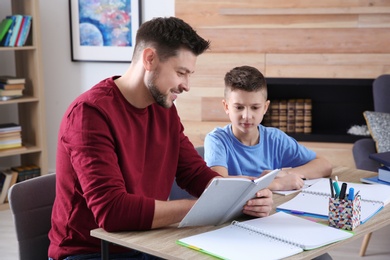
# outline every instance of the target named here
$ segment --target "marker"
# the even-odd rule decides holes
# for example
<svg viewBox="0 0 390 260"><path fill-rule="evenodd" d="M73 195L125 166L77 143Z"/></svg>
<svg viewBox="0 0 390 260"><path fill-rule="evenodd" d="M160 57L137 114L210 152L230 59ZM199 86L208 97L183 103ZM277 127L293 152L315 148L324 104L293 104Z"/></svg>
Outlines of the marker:
<svg viewBox="0 0 390 260"><path fill-rule="evenodd" d="M347 184L345 183L343 183L341 189L339 197L340 199L344 199L346 194Z"/></svg>
<svg viewBox="0 0 390 260"><path fill-rule="evenodd" d="M333 181L333 186L335 190L335 197L333 198L338 198L340 194L340 188L337 181L335 181L334 183Z"/></svg>
<svg viewBox="0 0 390 260"><path fill-rule="evenodd" d="M329 178L330 186L331 194L331 198L334 198L334 194L333 183L331 178Z"/></svg>
<svg viewBox="0 0 390 260"><path fill-rule="evenodd" d="M351 187L350 189L349 187L348 200L354 200L354 188Z"/></svg>

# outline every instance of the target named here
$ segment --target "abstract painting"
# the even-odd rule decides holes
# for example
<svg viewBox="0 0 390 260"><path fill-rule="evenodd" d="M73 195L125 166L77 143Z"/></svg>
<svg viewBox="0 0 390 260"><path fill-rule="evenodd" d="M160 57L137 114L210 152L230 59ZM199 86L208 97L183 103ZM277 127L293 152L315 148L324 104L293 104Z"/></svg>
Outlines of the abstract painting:
<svg viewBox="0 0 390 260"><path fill-rule="evenodd" d="M71 39L72 47L72 61L100 61L129 62L131 61L136 32L140 24L140 5L139 0L70 0Z"/></svg>

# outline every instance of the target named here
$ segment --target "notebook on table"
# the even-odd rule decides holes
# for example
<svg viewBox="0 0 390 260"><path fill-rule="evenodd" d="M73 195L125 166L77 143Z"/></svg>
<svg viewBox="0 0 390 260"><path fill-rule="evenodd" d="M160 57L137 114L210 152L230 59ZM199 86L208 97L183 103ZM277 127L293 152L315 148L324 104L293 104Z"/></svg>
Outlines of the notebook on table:
<svg viewBox="0 0 390 260"><path fill-rule="evenodd" d="M328 218L329 204L329 200L331 193L329 182L329 179L325 178L320 178L322 179L313 185L301 191L297 196L286 202L280 205L275 209L278 211L282 211L294 214L298 214L317 217L326 219ZM346 182L348 188L353 187L356 194L358 190L361 197L361 223L364 223L382 209L386 205L390 202L390 186L380 184L376 185L357 183L352 183ZM339 181L339 186L341 186L343 182Z"/></svg>
<svg viewBox="0 0 390 260"><path fill-rule="evenodd" d="M229 225L219 229L184 238L177 241L177 244L223 259L279 259L294 255L306 250L310 250L352 237L352 233L339 229L334 228L299 217L282 212L278 212L267 217L253 219L241 222L234 221Z"/></svg>

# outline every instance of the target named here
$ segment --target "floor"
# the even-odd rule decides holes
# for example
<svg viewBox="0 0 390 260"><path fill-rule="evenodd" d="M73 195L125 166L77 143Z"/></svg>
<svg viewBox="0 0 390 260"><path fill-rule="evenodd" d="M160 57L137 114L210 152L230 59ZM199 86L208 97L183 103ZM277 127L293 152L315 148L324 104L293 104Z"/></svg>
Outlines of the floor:
<svg viewBox="0 0 390 260"><path fill-rule="evenodd" d="M359 256L359 252L362 239L358 239L347 244L342 248L338 248L329 252L334 260L353 260L357 259L366 260L386 260L390 259L390 226L387 227L373 233L371 240L366 253L366 256L362 257ZM16 236L13 223L11 210L0 211L0 260L14 260L18 259Z"/></svg>

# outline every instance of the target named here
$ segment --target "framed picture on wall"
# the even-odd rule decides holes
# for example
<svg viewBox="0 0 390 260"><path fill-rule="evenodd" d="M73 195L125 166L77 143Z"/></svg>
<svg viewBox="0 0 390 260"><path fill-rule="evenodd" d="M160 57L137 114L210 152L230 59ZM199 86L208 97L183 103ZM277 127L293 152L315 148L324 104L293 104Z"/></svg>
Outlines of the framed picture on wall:
<svg viewBox="0 0 390 260"><path fill-rule="evenodd" d="M112 62L131 62L135 41L135 36L141 22L141 5L139 0L69 0L71 37L71 55L72 61L89 61Z"/></svg>

